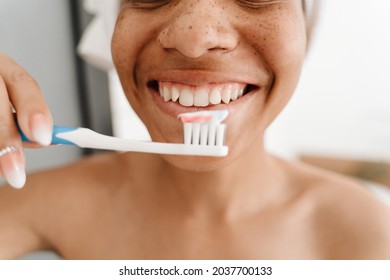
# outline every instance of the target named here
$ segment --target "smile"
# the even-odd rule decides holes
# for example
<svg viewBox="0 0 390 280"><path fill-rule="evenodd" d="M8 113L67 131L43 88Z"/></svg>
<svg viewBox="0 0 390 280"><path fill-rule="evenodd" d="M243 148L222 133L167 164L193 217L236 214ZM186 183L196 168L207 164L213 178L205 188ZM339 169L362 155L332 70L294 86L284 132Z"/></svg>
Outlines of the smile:
<svg viewBox="0 0 390 280"><path fill-rule="evenodd" d="M178 83L166 82L158 82L158 91L165 102L175 102L185 107L207 107L211 105L227 104L240 98L247 92L249 87L247 84L230 82L231 83L219 83L196 86L194 85L186 85Z"/></svg>

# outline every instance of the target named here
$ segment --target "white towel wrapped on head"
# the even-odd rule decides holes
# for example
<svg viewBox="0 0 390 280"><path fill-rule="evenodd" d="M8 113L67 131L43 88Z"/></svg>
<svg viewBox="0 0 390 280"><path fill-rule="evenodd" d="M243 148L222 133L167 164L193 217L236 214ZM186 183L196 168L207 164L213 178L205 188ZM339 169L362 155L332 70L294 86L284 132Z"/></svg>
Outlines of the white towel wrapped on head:
<svg viewBox="0 0 390 280"><path fill-rule="evenodd" d="M77 52L84 60L100 69L108 71L114 68L111 55L111 39L114 29L119 7L119 0L84 0L84 7L88 12L96 15L85 31L78 46Z"/></svg>

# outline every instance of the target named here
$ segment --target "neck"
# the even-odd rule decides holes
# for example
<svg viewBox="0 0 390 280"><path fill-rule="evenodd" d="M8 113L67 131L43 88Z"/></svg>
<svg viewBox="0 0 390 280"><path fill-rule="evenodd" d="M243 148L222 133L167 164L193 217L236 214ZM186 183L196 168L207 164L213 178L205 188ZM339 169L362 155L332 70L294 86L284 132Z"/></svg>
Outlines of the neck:
<svg viewBox="0 0 390 280"><path fill-rule="evenodd" d="M200 215L206 215L210 216L210 213L227 216L230 219L243 214L243 212L250 213L256 211L263 207L277 197L276 193L280 190L283 178L280 174L280 169L274 158L266 153L261 145L252 145L254 146L239 158L235 159L233 163L213 171L194 172L177 168L167 163L164 168L165 180L166 184L170 189L169 193L173 195L175 200L179 199L193 211Z"/></svg>

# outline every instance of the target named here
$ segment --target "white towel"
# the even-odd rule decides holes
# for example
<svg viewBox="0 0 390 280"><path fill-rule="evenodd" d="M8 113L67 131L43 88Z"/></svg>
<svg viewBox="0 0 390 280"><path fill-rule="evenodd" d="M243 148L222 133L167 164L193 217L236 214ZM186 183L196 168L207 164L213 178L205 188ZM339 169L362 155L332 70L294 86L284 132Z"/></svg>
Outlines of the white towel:
<svg viewBox="0 0 390 280"><path fill-rule="evenodd" d="M85 31L78 46L78 54L87 62L103 70L109 71L114 68L111 55L111 38L113 33L118 12L119 4L119 0L84 0L84 8L90 13L95 14L95 17Z"/></svg>

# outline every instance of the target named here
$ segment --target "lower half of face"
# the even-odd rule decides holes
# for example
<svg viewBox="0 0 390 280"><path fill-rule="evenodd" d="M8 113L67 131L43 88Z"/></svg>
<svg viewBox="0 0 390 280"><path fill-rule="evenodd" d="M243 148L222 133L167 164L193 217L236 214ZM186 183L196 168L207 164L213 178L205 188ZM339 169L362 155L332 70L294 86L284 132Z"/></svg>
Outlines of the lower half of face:
<svg viewBox="0 0 390 280"><path fill-rule="evenodd" d="M225 122L227 127L225 144L229 147L229 155L224 158L215 158L172 156L163 156L172 165L185 169L202 171L211 170L225 166L244 156L254 156L253 151L263 152L263 138L265 130L290 99L298 81L306 48L305 25L301 2L297 0L275 1L235 1L183 0L181 1L156 1L156 7L151 8L149 1L132 1L124 6L118 21L112 44L113 58L127 98L148 129L153 141L176 143L183 143L183 126L177 116L182 113L204 110L229 110L229 116Z"/></svg>

